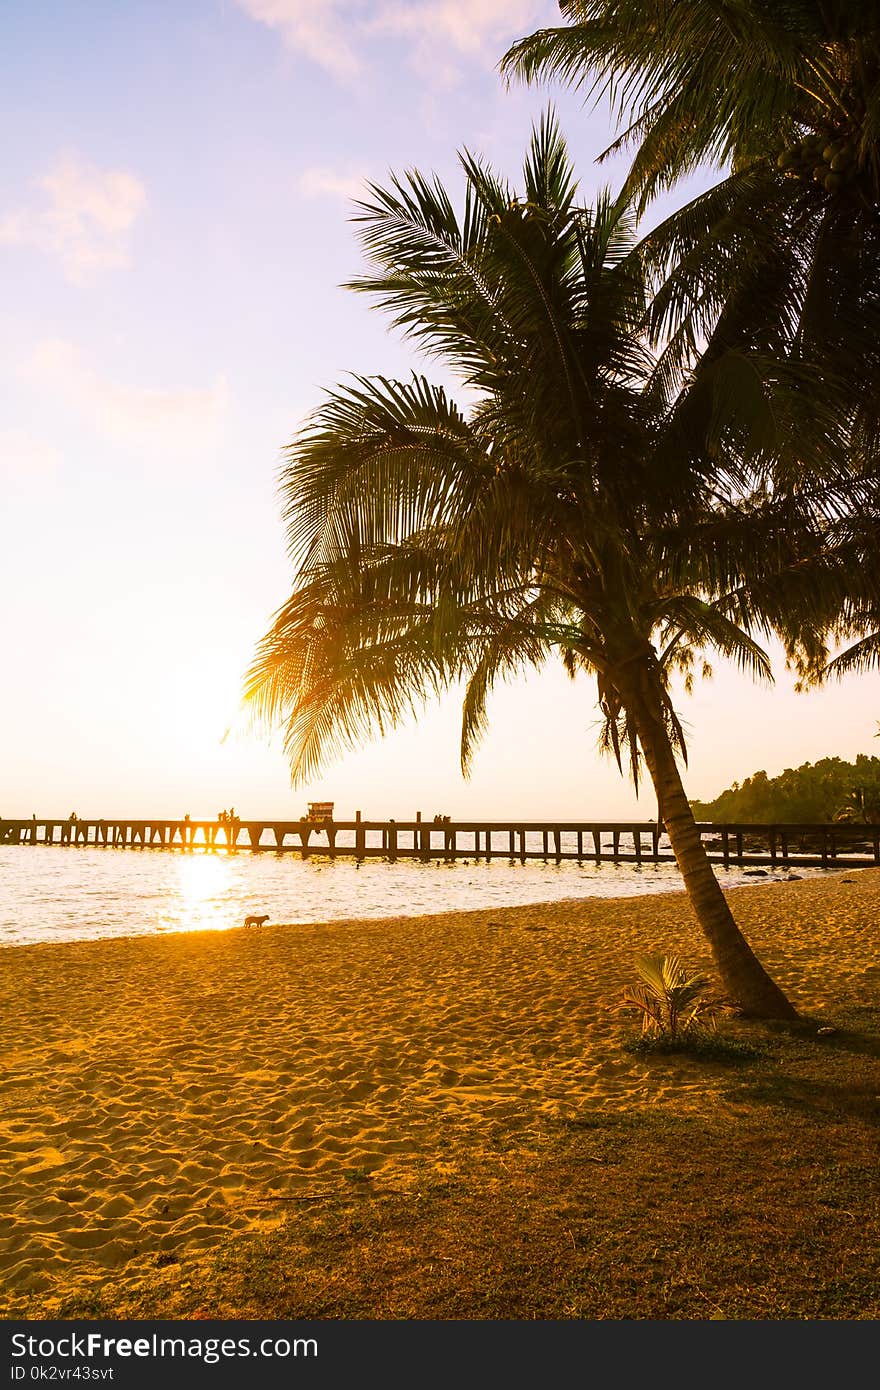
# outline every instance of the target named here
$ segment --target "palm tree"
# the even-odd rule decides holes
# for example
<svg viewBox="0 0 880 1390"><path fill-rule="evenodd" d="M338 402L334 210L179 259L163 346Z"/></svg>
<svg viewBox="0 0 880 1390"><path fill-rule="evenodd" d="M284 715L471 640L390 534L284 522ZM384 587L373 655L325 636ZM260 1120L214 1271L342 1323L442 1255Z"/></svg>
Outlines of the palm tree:
<svg viewBox="0 0 880 1390"><path fill-rule="evenodd" d="M826 172L853 172L852 163L877 179L878 104L877 71L880 54L880 22L876 7L859 0L678 0L558 0L566 26L538 31L514 44L501 61L502 72L528 80L553 76L584 90L588 98L608 97L628 128L615 144L640 141L632 176L648 198L702 164L731 166L746 159L765 157L794 125L814 120L818 134L848 123L853 155Z"/></svg>
<svg viewBox="0 0 880 1390"><path fill-rule="evenodd" d="M565 27L540 31L516 43L501 62L505 74L529 80L553 75L611 100L626 129L611 149L630 143L637 146L625 191L643 212L655 195L703 163L717 164L726 172L717 185L675 213L644 239L642 250L661 289L650 306L654 342L667 342L667 372L685 371L707 337L710 357L749 344L809 366L816 388L835 395L855 445L876 466L880 405L880 22L877 8L860 0L600 0L560 0Z"/></svg>
<svg viewBox="0 0 880 1390"><path fill-rule="evenodd" d="M671 398L640 333L647 304L630 215L604 196L593 211L581 207L564 143L549 116L533 134L520 197L471 154L461 155L467 189L461 218L440 183L413 172L358 205L357 220L371 267L352 287L371 294L416 343L458 378L471 403L466 411L419 374L407 382L360 377L329 395L289 448L281 482L295 584L254 656L245 691L257 717L282 727L294 781L310 777L330 755L384 731L463 678L462 765L465 772L487 720L487 696L497 679L554 655L596 677L606 746L637 780L644 764L651 778L686 889L730 995L749 1014L780 1018L797 1016L739 931L703 849L677 765L686 743L670 697L670 674L690 670L701 649L713 649L769 680L768 658L748 631L762 616L752 593L778 594L773 575L789 560L796 566L795 528L762 500L730 392L714 392L710 428L694 436L688 392Z"/></svg>

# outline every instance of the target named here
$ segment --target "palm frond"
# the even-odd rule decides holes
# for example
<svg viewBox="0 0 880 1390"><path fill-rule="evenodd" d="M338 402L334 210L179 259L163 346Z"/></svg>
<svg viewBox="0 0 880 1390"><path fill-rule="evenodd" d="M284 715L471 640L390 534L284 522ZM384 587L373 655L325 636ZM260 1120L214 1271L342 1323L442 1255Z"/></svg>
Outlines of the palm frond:
<svg viewBox="0 0 880 1390"><path fill-rule="evenodd" d="M871 633L852 645L828 663L824 670L825 675L839 678L852 672L865 672L880 667L880 630Z"/></svg>
<svg viewBox="0 0 880 1390"><path fill-rule="evenodd" d="M577 205L575 177L554 116L549 112L533 134L519 194L474 155L463 153L464 199L461 212L439 181L413 171L371 191L356 213L371 273L355 283L467 384L473 401L466 411L420 374L405 382L360 375L328 394L287 448L280 486L294 579L288 601L276 612L247 676L246 694L254 719L281 730L294 777L305 779L337 754L410 718L423 702L463 682L462 765L466 771L487 721L487 698L496 681L558 652L570 671L595 674L606 750L639 781L646 719L686 761L685 733L669 691L672 670L692 671L698 653L716 651L759 678L770 679L769 662L754 636L774 628L815 669L826 633L839 617L844 545L852 556L865 554L866 535L849 528L848 464L819 481L819 464L837 456L836 417L808 399L803 361L776 363L766 342L746 342L747 315L723 317L734 346L716 337L679 385L645 340L652 318L644 276L651 257L636 246L633 209L605 192L591 209ZM719 196L675 236L700 238L724 202ZM867 583L857 602L866 613L874 599ZM873 496L870 471L860 462L867 496ZM729 286L722 266L718 294Z"/></svg>

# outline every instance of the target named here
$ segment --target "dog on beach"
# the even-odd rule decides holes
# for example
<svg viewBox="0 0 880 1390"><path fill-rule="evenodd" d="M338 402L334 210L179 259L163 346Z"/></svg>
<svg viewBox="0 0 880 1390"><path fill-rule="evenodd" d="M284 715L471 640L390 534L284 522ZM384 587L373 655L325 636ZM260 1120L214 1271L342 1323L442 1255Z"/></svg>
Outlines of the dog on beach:
<svg viewBox="0 0 880 1390"><path fill-rule="evenodd" d="M269 914L262 915L249 915L245 918L243 926L247 927L256 926L261 926L269 920Z"/></svg>

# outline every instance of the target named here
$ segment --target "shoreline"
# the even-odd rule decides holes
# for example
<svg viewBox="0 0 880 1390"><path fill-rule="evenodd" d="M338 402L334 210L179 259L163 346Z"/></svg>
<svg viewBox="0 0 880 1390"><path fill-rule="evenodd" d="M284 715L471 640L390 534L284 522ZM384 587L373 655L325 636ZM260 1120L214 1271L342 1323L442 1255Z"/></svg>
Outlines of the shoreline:
<svg viewBox="0 0 880 1390"><path fill-rule="evenodd" d="M246 928L240 924L221 927L122 933L104 936L71 936L64 939L6 942L0 941L0 951L17 951L38 948L58 948L115 943L146 943L193 937L209 938L230 933L315 928L330 928L336 926L378 926L384 923L396 923L433 918L494 916L518 910L533 911L575 906L582 903L637 903L646 899L687 898L684 888L665 888L642 894L592 895L584 894L480 908L441 908L436 911L407 914L392 913L385 916L350 916L317 920L269 922L258 928ZM822 881L844 874L872 873L870 868L848 868L840 867L787 878L755 878L752 882L723 887L724 895L753 888L770 887L801 881Z"/></svg>
<svg viewBox="0 0 880 1390"><path fill-rule="evenodd" d="M7 1224L0 1239L0 1270L12 1296L42 1300L49 1316L60 1298L97 1291L107 1282L133 1288L159 1265L202 1253L236 1232L270 1228L289 1214L284 1201L307 1193L339 1191L358 1174L403 1192L419 1173L453 1171L459 1155L480 1153L499 1126L514 1144L528 1146L542 1125L584 1111L729 1109L721 1079L684 1056L657 1070L620 1047L635 1026L612 1012L639 951L676 951L716 982L709 955L683 892L621 898L585 898L445 913L45 943L7 949L0 991L9 1025L4 1034L0 1133L13 1170L6 1191ZM805 1017L833 1020L836 1008L875 1001L880 987L880 869L793 880L728 889L739 924L764 963Z"/></svg>
<svg viewBox="0 0 880 1390"><path fill-rule="evenodd" d="M0 951L35 945L69 945L85 941L155 940L173 935L237 930L258 901L260 913L281 897L269 925L325 925L331 922L396 919L403 916L441 916L450 913L506 910L510 906L534 907L586 901L634 900L683 892L683 882L675 864L565 865L509 865L506 861L423 865L387 866L384 861L369 861L355 879L355 864L331 865L341 876L331 891L337 915L328 914L324 878L332 862L315 859L293 865L294 875L274 876L235 879L236 859L209 851L202 855L172 855L185 878L111 880L105 907L99 902L70 921L58 907L65 902L81 904L95 897L92 879L85 872L80 854L72 862L75 872L56 881L49 897L32 885L43 880L12 877L11 894L0 929ZM832 868L733 868L715 873L724 891L865 872L865 868L842 864ZM206 874L213 864L229 876L208 886L209 898L199 900L205 880L195 879L196 896L189 892L196 865ZM304 915L294 920L282 901L296 895ZM296 873L301 867L308 871L304 880ZM12 915L9 902L19 904Z"/></svg>

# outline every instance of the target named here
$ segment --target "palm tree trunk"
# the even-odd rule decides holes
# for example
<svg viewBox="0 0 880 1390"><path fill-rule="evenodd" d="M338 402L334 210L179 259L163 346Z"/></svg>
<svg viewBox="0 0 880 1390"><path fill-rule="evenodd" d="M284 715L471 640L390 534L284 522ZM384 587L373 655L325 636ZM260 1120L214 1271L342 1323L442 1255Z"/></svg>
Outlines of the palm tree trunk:
<svg viewBox="0 0 880 1390"><path fill-rule="evenodd" d="M722 980L731 997L748 1016L788 1020L797 1019L797 1012L775 982L770 978L739 929L705 851L683 784L663 715L660 697L653 691L654 681L649 671L643 668L638 674L629 670L614 681L633 717L644 756L663 814L666 829L692 908L707 939Z"/></svg>

